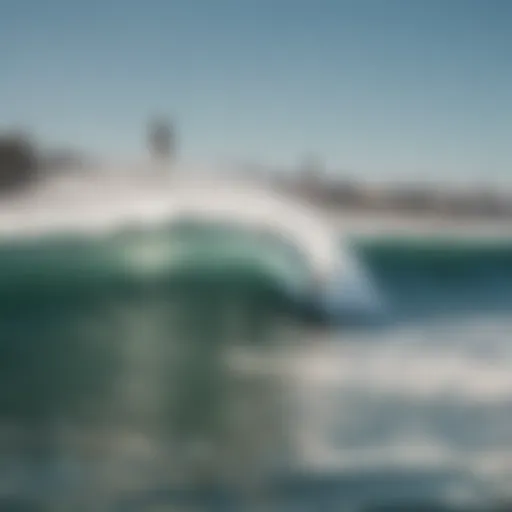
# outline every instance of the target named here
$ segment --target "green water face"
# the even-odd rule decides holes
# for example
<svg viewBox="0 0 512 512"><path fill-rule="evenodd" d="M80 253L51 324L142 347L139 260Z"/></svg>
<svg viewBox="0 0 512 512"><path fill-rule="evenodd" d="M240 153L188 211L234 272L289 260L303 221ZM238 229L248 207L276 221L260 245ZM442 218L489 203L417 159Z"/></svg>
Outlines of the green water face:
<svg viewBox="0 0 512 512"><path fill-rule="evenodd" d="M217 244L217 252L208 244L182 246L181 258L166 258L174 241L159 237L121 238L105 241L64 241L4 248L0 255L0 417L4 455L21 458L34 468L68 456L96 466L97 478L113 492L130 486L106 475L104 469L123 453L131 452L135 441L126 442L122 439L144 439L145 450L131 458L134 466L168 467L159 472L136 469L138 486L151 485L149 473L165 480L170 465L182 464L175 453L188 460L182 449L198 440L213 445L215 455L208 461L210 478L221 473L226 462L232 475L262 463L247 456L247 446L257 446L270 425L253 420L249 428L240 426L248 409L273 416L276 431L285 414L268 401L280 394L278 380L235 374L226 362L226 353L235 348L272 357L272 352L283 340L276 329L283 320L293 318L293 308L284 283L288 275L276 273L277 266L249 251L251 258L234 257L225 244ZM37 470L22 492L28 492L42 476ZM190 463L188 473L196 471Z"/></svg>

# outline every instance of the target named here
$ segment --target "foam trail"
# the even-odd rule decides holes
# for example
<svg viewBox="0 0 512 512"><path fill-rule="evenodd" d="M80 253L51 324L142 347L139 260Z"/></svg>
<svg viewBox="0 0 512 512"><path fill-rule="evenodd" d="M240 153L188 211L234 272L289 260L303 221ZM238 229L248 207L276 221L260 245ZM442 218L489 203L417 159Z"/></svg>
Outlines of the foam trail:
<svg viewBox="0 0 512 512"><path fill-rule="evenodd" d="M315 347L302 350L294 355L289 367L295 376L301 427L297 431L298 464L315 471L352 472L362 470L393 468L407 471L434 470L439 473L448 470L476 479L496 498L497 493L508 493L512 483L512 460L508 455L512 447L512 414L510 409L512 392L512 354L509 347L503 343L503 333L510 329L509 318L493 319L493 331L489 331L489 318L476 318L464 323L442 322L413 328L395 328L379 333L343 333L343 343L334 338L318 339ZM486 357L482 358L482 347L491 345Z"/></svg>

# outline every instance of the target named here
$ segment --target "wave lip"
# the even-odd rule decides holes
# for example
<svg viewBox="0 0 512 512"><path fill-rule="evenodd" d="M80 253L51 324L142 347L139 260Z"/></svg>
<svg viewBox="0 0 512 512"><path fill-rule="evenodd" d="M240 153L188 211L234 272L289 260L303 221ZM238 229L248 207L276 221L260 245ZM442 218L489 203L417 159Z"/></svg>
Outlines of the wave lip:
<svg viewBox="0 0 512 512"><path fill-rule="evenodd" d="M350 245L344 244L341 248L336 264L330 278L326 281L322 290L315 298L317 306L332 323L345 325L352 324L362 324L366 325L374 323L381 324L387 317L390 309L371 274L370 270L364 265Z"/></svg>

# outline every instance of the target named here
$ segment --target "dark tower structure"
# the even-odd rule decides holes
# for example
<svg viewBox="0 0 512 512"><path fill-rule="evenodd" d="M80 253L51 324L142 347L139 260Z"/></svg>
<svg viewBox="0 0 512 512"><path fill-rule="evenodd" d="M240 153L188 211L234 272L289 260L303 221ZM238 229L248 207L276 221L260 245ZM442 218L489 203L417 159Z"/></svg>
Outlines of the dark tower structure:
<svg viewBox="0 0 512 512"><path fill-rule="evenodd" d="M155 118L150 122L148 130L148 147L152 158L159 163L171 163L175 156L175 134L172 126L168 121L163 118Z"/></svg>

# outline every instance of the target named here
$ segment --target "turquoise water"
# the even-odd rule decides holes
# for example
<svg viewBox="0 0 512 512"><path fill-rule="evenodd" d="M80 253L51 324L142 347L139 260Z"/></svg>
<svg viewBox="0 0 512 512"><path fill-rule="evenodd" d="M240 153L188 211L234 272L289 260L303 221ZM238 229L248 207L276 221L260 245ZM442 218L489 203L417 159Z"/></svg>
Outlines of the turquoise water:
<svg viewBox="0 0 512 512"><path fill-rule="evenodd" d="M349 318L353 310L340 308L336 331L303 330L293 335L305 338L285 349L286 368L294 368L289 401L294 403L294 419L288 426L295 440L286 472L271 481L281 510L367 510L388 504L391 510L420 510L418 504L441 503L463 511L503 496L512 486L512 350L509 342L512 331L512 243L451 242L439 239L354 241L355 251L386 309L376 319L373 312L358 311L356 322ZM225 331L205 330L204 325L220 325L208 320L225 311L218 293L209 297L204 290L183 299L185 293L160 275L141 273L134 277L132 267L119 264L119 254L113 251L107 259L95 245L76 238L4 246L0 252L0 381L0 410L5 425L39 432L30 460L44 460L44 453L56 454L61 424L88 432L121 431L144 432L156 439L189 431L192 425L206 425L216 414L205 414L214 404L215 390L209 390L209 400L201 401L201 372L180 374L191 351L169 354L170 340L187 339L212 361L226 337ZM255 341L270 338L257 327L289 318L290 312L276 289L244 283L248 305L233 315L245 326L234 332L252 347ZM142 510L177 497L154 480L154 490L146 471L139 492L124 489L117 498L127 510ZM15 459L24 443L7 434L2 437L4 452ZM186 378L192 394L180 402L161 389L173 389ZM220 294L227 304L240 306L240 280ZM229 498L218 494L182 495L181 500L207 499L222 509ZM176 371L161 370L171 360ZM137 380L142 389L128 392ZM257 311L259 316L247 318L247 311ZM178 409L183 423L174 421Z"/></svg>
<svg viewBox="0 0 512 512"><path fill-rule="evenodd" d="M418 322L429 316L470 316L472 311L479 316L487 312L491 315L509 312L512 304L512 243L504 241L485 242L471 241L451 241L444 239L412 239L379 240L359 244L359 255L374 276L377 287L383 291L398 317L405 321L411 321L418 316Z"/></svg>

